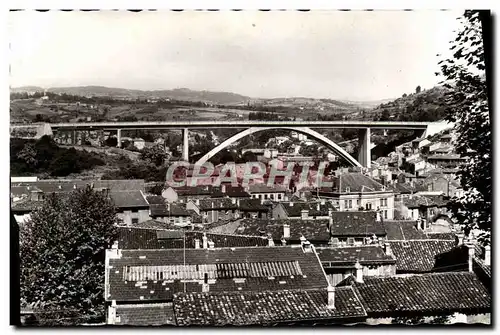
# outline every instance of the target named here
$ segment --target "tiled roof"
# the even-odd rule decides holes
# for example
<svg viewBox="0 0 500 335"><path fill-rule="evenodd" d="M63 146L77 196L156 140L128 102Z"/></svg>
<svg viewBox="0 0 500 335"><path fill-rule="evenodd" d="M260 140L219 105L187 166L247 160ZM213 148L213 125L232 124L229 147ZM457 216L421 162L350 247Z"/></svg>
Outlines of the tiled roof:
<svg viewBox="0 0 500 335"><path fill-rule="evenodd" d="M128 227L143 228L164 229L176 229L180 228L171 223L153 219L129 225Z"/></svg>
<svg viewBox="0 0 500 335"><path fill-rule="evenodd" d="M417 230L417 221L403 220L384 220L383 225L384 225L388 240L400 240L398 241L407 240L427 239L425 233L421 230Z"/></svg>
<svg viewBox="0 0 500 335"><path fill-rule="evenodd" d="M334 211L332 214L333 222L330 228L331 235L336 237L345 236L365 236L370 237L374 235L381 236L385 236L386 234L383 223L376 220L377 217L376 212L370 211L359 212L349 211Z"/></svg>
<svg viewBox="0 0 500 335"><path fill-rule="evenodd" d="M118 227L118 247L121 249L166 249L195 248L195 239L200 239L200 248L202 245L202 240L203 232L197 231L189 231L173 228L167 229L151 229L128 227ZM268 241L267 237L233 235L225 234L206 233L208 241L213 241L216 248L229 247L241 247L264 246L268 246Z"/></svg>
<svg viewBox="0 0 500 335"><path fill-rule="evenodd" d="M431 240L413 240L411 241L390 241L390 245L393 253L396 258L396 270L399 272L427 272L433 269L435 262L435 256L451 249L455 246L455 241Z"/></svg>
<svg viewBox="0 0 500 335"><path fill-rule="evenodd" d="M449 272L445 273L434 273L414 275L399 275L388 277L364 277L364 283L354 283L357 292L369 316L382 315L394 315L395 311L406 312L448 312L481 311L489 311L491 307L491 297L488 291L475 274L467 272Z"/></svg>
<svg viewBox="0 0 500 335"><path fill-rule="evenodd" d="M142 191L136 190L138 191L126 191L110 192L109 194L115 206L119 208L130 208L134 207L143 208L150 208L148 203L141 192Z"/></svg>
<svg viewBox="0 0 500 335"><path fill-rule="evenodd" d="M228 325L261 325L288 322L296 322L316 320L329 320L359 317L364 317L366 314L359 300L350 287L335 288L335 309L328 309L327 304L327 293L326 288L321 290L294 290L246 292L188 293L179 293L174 298L174 306L178 325L215 325L219 326Z"/></svg>
<svg viewBox="0 0 500 335"><path fill-rule="evenodd" d="M315 248L323 265L333 266L340 265L354 265L358 260L362 265L375 264L393 264L397 261L391 256L387 255L381 246L371 245L362 245L364 246L328 248Z"/></svg>
<svg viewBox="0 0 500 335"><path fill-rule="evenodd" d="M250 194L244 190L244 188L240 186L236 187L233 187L229 185L225 185L225 190L223 193L222 188L223 187L214 187L212 188L211 197L214 198L224 197L239 198L250 198Z"/></svg>
<svg viewBox="0 0 500 335"><path fill-rule="evenodd" d="M335 211L334 207L332 203L328 202L320 203L322 202L293 202L293 205L291 205L291 202L282 202L278 204L278 206L282 205L289 217L301 217L301 210L308 210L310 216L328 216L330 210Z"/></svg>
<svg viewBox="0 0 500 335"><path fill-rule="evenodd" d="M282 247L249 247L251 248L140 250L121 250L121 257L116 259L109 259L109 268L105 271L108 278L109 288L107 300L126 301L167 301L171 299L174 293L183 292L185 287L186 292L201 292L204 280L208 278L209 292L280 290L293 289L312 289L325 288L328 284L321 265L315 252L304 252L302 248Z"/></svg>
<svg viewBox="0 0 500 335"><path fill-rule="evenodd" d="M165 200L167 200L161 196L153 195L154 196L148 195L146 198L148 203L151 205L154 204L162 205L165 204Z"/></svg>
<svg viewBox="0 0 500 335"><path fill-rule="evenodd" d="M239 203L239 210L243 212L267 212L269 211L269 207L264 204L262 204L260 199L241 199Z"/></svg>
<svg viewBox="0 0 500 335"><path fill-rule="evenodd" d="M167 204L163 203L165 204L151 204L150 207L151 216L154 217L166 217L170 216L177 217L181 216L185 217L190 216L190 214L182 204L175 203Z"/></svg>
<svg viewBox="0 0 500 335"><path fill-rule="evenodd" d="M290 237L286 239L297 241L303 236L310 241L329 241L330 237L330 234L328 230L328 219L316 220L278 219L280 220L252 219L241 219L239 226L235 227L234 234L241 234L251 236L266 236L270 233L274 240L279 240L283 237L285 224L290 225Z"/></svg>
<svg viewBox="0 0 500 335"><path fill-rule="evenodd" d="M174 312L172 303L151 303L147 304L138 304L116 305L116 317L120 317L119 322L115 322L115 325L151 326L170 325L176 325Z"/></svg>
<svg viewBox="0 0 500 335"><path fill-rule="evenodd" d="M252 184L254 185L249 185L249 193L253 194L258 193L281 193L286 192L286 188L281 185L277 185L269 186L266 184Z"/></svg>
<svg viewBox="0 0 500 335"><path fill-rule="evenodd" d="M118 227L118 247L121 249L153 249L182 248L184 244L183 237L179 238L167 240L158 238L158 231L167 231L169 230L164 230L130 227Z"/></svg>
<svg viewBox="0 0 500 335"><path fill-rule="evenodd" d="M383 185L377 182L372 178L368 177L361 173L345 173L334 179L334 186L335 192L339 192L339 188L341 186L340 193L346 193L346 188L349 188L350 193L367 192L379 192L385 190Z"/></svg>
<svg viewBox="0 0 500 335"><path fill-rule="evenodd" d="M185 187L175 188L173 188L180 197L183 196L190 196L205 195L210 196L212 192L212 186L198 186L194 187L186 186Z"/></svg>
<svg viewBox="0 0 500 335"><path fill-rule="evenodd" d="M391 186L394 188L394 191L403 194L409 194L417 192L417 191L416 187L409 185L411 184L401 183L395 183L395 184Z"/></svg>
<svg viewBox="0 0 500 335"><path fill-rule="evenodd" d="M432 207L444 207L448 205L449 200L447 200L441 196L436 196L426 195L424 196L420 195L418 196L413 196L412 198L404 199L404 205L409 208ZM422 191L427 191L426 187L421 186L423 187Z"/></svg>
<svg viewBox="0 0 500 335"><path fill-rule="evenodd" d="M456 237L454 233L450 232L451 233L442 233L430 232L426 232L427 237L428 239L445 240L456 241Z"/></svg>

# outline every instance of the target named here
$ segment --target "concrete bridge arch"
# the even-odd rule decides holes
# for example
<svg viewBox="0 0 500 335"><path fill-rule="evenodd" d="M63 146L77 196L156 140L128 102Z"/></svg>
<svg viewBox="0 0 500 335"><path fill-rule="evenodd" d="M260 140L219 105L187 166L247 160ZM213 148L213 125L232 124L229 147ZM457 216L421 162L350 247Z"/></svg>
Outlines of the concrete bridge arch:
<svg viewBox="0 0 500 335"><path fill-rule="evenodd" d="M298 132L308 136L314 139L346 160L353 166L359 167L363 167L363 165L355 159L348 153L338 145L320 133L310 128L304 127L280 127L277 126L273 127L253 127L242 131L234 135L211 150L198 160L195 164L203 164L219 152L245 137L258 132L279 129L285 129Z"/></svg>

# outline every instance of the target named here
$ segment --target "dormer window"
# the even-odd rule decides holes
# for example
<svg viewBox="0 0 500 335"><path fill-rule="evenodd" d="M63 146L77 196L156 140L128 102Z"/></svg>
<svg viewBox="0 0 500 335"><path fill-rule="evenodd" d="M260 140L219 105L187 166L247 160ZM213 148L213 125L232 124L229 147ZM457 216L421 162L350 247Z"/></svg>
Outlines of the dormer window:
<svg viewBox="0 0 500 335"><path fill-rule="evenodd" d="M346 187L346 193L350 193L350 187Z"/></svg>

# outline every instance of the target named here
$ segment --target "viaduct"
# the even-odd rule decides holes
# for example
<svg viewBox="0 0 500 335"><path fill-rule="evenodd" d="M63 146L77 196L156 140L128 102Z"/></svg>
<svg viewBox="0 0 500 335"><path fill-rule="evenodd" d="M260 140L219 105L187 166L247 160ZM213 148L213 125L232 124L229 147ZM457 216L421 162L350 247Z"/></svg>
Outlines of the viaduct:
<svg viewBox="0 0 500 335"><path fill-rule="evenodd" d="M423 136L440 131L443 126L444 122L414 122L392 121L248 121L185 121L163 122L110 122L88 123L62 123L22 125L11 125L11 129L38 126L37 136L50 135L59 131L76 131L80 130L91 131L96 130L117 131L118 146L121 146L121 131L125 129L162 129L181 130L183 134L183 159L187 161L189 156L189 143L188 139L189 129L218 129L222 128L245 129L224 141L203 156L197 163L204 163L220 151L244 137L257 132L275 129L286 129L302 133L314 139L331 150L354 166L369 168L371 166L370 139L372 129L393 130L420 130ZM358 129L359 152L357 160L338 145L318 132L313 129Z"/></svg>

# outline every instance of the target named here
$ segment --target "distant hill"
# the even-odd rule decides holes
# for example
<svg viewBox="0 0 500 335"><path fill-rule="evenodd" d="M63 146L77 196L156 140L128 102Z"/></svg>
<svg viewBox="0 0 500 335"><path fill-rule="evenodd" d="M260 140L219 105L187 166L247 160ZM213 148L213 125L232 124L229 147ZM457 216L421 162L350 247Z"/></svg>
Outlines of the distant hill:
<svg viewBox="0 0 500 335"><path fill-rule="evenodd" d="M424 90L419 93L406 94L401 97L389 102L383 103L379 105L369 112L373 117L373 119L382 120L420 121L435 121L442 120L446 114L447 109L447 105L445 101L445 96L448 91L449 90L441 86L437 86L427 90Z"/></svg>
<svg viewBox="0 0 500 335"><path fill-rule="evenodd" d="M104 96L128 98L165 98L188 101L199 101L217 104L232 104L245 103L252 98L234 93L226 92L198 91L183 88L168 90L152 90L148 91L118 88L113 88L101 86L77 86L75 87L58 87L48 88L47 91L60 94L63 93L72 95L89 96ZM39 87L25 86L27 87L12 88L11 92L43 91L44 89Z"/></svg>
<svg viewBox="0 0 500 335"><path fill-rule="evenodd" d="M44 90L44 88L36 86L24 86L23 87L11 88L10 91L12 93L33 92L43 92Z"/></svg>

